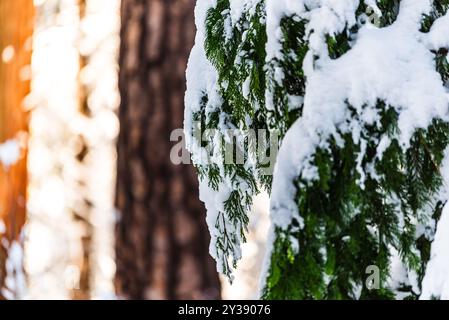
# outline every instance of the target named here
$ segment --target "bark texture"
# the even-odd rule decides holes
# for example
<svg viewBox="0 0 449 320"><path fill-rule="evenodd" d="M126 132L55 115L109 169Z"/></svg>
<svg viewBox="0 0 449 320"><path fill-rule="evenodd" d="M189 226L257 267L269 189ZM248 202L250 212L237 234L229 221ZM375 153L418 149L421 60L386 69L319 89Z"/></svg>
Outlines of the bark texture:
<svg viewBox="0 0 449 320"><path fill-rule="evenodd" d="M185 70L195 31L193 13L195 0L123 0L121 11L122 25L121 29L120 68L119 83L121 98L119 115L121 127L118 144L118 174L116 204L121 216L116 231L116 248L117 264L116 287L119 296L131 299L216 299L220 297L219 281L214 262L208 254L209 236L206 225L204 208L198 199L197 177L191 166L184 165L174 166L170 160L170 134L173 129L182 127L185 84Z"/></svg>
<svg viewBox="0 0 449 320"><path fill-rule="evenodd" d="M26 212L25 204L26 200L27 175L26 164L26 137L28 129L28 113L24 111L23 100L29 92L29 81L32 43L31 39L33 27L34 8L32 0L0 0L0 144L12 138L22 142L20 161L8 168L0 163L0 224L5 225L5 232L0 232L0 299L5 299L4 292L9 292L9 296L16 295L12 288L5 289L6 268L5 264L9 247L14 240L20 242L21 231L25 222Z"/></svg>

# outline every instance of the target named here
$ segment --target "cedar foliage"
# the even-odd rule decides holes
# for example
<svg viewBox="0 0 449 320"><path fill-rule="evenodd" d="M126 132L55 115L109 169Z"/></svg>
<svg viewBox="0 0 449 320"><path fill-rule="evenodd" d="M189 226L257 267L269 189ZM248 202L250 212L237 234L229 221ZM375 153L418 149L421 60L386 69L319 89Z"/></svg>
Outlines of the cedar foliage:
<svg viewBox="0 0 449 320"><path fill-rule="evenodd" d="M312 182L299 175L295 181L297 207L303 221L293 219L287 230L277 227L262 297L268 299L393 299L399 296L409 299L419 298L420 292L405 282L394 288L388 286L393 247L408 272L416 274L420 285L430 258L431 241L444 204L438 197L443 181L440 171L446 148L449 144L449 123L435 118L430 127L415 130L408 148L403 148L398 141L398 110L379 98L374 108L380 115L380 122L368 125L360 119L360 113L348 104L352 117L348 121L359 121L362 125L362 139L368 143L364 147L348 133L338 132L344 142L343 144L331 137L326 142L327 148L316 148L311 165L317 169L319 178ZM202 124L200 130L215 129L266 129L283 137L294 122L302 116L303 100L290 97L304 97L307 81L303 68L303 62L309 49L306 31L308 22L297 16L285 16L281 22L281 56L266 61L266 2L261 0L244 13L237 23L230 24L230 0L217 0L215 6L208 11L205 24L206 30L205 53L218 73L218 91L222 101L220 108L209 108L207 93L203 97L199 112L192 117ZM240 256L240 241L244 241L253 196L263 188L271 192L271 177L259 174L261 163L230 164L225 163L197 164L200 179L207 182L212 189L219 191L223 182L232 188L215 225L218 231L216 246L219 269L230 278ZM358 23L336 34L327 34L326 40L329 57L336 60L350 50L361 26L366 22L369 6L362 0L355 13ZM375 17L379 28L388 27L395 22L399 12L400 0L378 0L377 5L383 15ZM422 17L421 32L428 32L436 19L446 14L449 8L449 0L433 1L432 13ZM446 47L434 52L436 68L446 86L449 78L449 66ZM374 265L380 269L380 290L369 290L365 285L366 267ZM361 176L356 167L361 149L366 147L361 164L365 171L370 165L380 179L367 174L363 187L360 183ZM377 145L384 136L392 140L382 157L377 157ZM425 226L426 232L416 233L416 221ZM224 147L212 150L223 160ZM292 237L299 243L299 251L292 246ZM235 231L226 229L226 220L235 227ZM245 95L244 87L249 78L249 94ZM280 81L276 74L280 68L284 74Z"/></svg>

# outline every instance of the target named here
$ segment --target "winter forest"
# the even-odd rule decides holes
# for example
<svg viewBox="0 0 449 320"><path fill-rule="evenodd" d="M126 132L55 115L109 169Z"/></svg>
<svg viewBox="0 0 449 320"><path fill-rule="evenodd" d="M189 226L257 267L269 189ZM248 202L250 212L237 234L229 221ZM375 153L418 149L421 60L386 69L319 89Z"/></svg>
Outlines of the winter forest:
<svg viewBox="0 0 449 320"><path fill-rule="evenodd" d="M449 0L0 0L0 300L417 300L449 300ZM257 309L243 309L244 314L269 314L268 304ZM211 316L212 310L192 308L192 314ZM177 314L189 314L187 303Z"/></svg>

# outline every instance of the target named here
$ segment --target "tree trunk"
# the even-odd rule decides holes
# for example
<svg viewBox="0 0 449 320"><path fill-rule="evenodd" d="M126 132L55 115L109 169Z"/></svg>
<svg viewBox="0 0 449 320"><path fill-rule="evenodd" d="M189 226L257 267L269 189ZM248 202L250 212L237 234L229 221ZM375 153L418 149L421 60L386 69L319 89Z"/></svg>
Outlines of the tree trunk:
<svg viewBox="0 0 449 320"><path fill-rule="evenodd" d="M214 262L208 254L209 236L205 222L205 211L198 199L197 178L191 167L186 165L174 166L170 160L170 131L182 127L183 111L183 100L185 88L185 70L189 53L193 43L195 29L193 16L194 0L122 0L121 16L122 24L121 35L119 87L121 95L120 116L121 130L118 143L118 172L116 204L121 215L116 230L116 246L117 264L116 287L119 296L131 299L216 299L220 297L219 281Z"/></svg>
<svg viewBox="0 0 449 320"><path fill-rule="evenodd" d="M33 19L34 9L32 0L21 0L7 1L1 0L0 5L0 143L13 139L22 145L19 161L8 168L4 164L0 164L0 299L17 297L15 288L6 288L5 281L7 274L5 264L9 250L14 241L19 245L22 228L25 222L26 213L25 204L27 182L26 155L25 140L27 131L28 115L24 110L23 101L29 91L29 76L31 57L31 39L33 27ZM9 268L9 276L16 277L15 273L22 273L21 266L16 263Z"/></svg>
<svg viewBox="0 0 449 320"><path fill-rule="evenodd" d="M91 221L92 202L87 194L86 186L89 184L87 170L82 170L87 167L86 159L90 151L88 141L88 137L81 132L78 137L80 145L79 151L76 155L80 170L77 182L78 183L79 203L73 213L75 221L79 224L81 232L80 238L81 248L81 254L75 262L79 267L80 273L79 282L79 286L72 289L71 295L73 300L87 300L91 298L92 266L92 253L93 227ZM89 88L82 82L81 72L87 67L90 57L83 55L79 49L79 56L78 95L79 111L82 116L88 119L91 115L91 111L88 104ZM79 20L79 26L80 40L84 37L82 26L83 21L86 17L87 4L86 0L78 0Z"/></svg>

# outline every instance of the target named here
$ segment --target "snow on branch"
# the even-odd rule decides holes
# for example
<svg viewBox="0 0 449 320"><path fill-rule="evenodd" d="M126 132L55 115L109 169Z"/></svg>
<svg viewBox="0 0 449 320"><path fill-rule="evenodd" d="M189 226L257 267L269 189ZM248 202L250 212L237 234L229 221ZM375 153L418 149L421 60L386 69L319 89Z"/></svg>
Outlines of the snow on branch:
<svg viewBox="0 0 449 320"><path fill-rule="evenodd" d="M447 209L443 210L448 199L448 171L444 169L448 160L449 132L449 63L447 58L449 43L449 1L413 0L243 0L199 0L196 11L197 37L188 66L185 123L187 144L200 176L200 193L208 212L207 219L212 236L211 253L218 263L218 269L230 277L240 255L240 244L244 239L252 199L261 186L271 192L271 228L262 294L266 298L416 298L443 297L447 292L433 284L433 272L442 284L441 261L446 261L447 253L443 242ZM226 161L227 131L232 130L249 130L266 130L270 136L278 135L280 147L273 178L260 174L261 163L245 142L251 135L242 133L236 151L248 151L241 163L229 165ZM374 267L380 270L383 287L374 292L365 282L365 271Z"/></svg>

